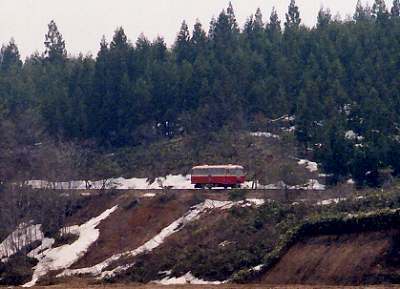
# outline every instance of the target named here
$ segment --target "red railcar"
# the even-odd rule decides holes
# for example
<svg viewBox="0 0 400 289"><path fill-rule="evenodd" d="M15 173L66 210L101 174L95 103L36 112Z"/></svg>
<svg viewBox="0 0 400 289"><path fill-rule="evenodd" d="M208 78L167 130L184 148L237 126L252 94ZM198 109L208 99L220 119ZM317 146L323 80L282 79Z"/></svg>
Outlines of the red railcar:
<svg viewBox="0 0 400 289"><path fill-rule="evenodd" d="M245 182L245 178L244 167L237 165L205 165L201 166L197 166L192 168L191 183L195 185L195 188L214 187L224 187L239 188L241 184Z"/></svg>

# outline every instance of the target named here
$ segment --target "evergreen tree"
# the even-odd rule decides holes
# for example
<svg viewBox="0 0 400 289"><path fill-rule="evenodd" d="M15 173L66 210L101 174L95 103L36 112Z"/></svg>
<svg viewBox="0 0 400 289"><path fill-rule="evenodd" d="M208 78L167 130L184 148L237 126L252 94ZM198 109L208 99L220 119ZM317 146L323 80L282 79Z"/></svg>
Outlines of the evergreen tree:
<svg viewBox="0 0 400 289"><path fill-rule="evenodd" d="M211 23L215 27L209 29L212 31L210 37L212 39L212 43L214 47L214 51L220 60L228 56L231 56L233 50L237 48L239 38L238 29L236 25L236 20L232 17L234 17L233 11L229 16L224 9L219 15L218 19L215 24Z"/></svg>
<svg viewBox="0 0 400 289"><path fill-rule="evenodd" d="M45 36L45 41L44 43L46 48L45 53L46 59L47 59L51 62L62 62L66 60L67 52L65 48L65 41L64 41L62 36L57 27L56 23L52 20L48 25L48 32Z"/></svg>
<svg viewBox="0 0 400 289"><path fill-rule="evenodd" d="M239 28L237 22L233 7L232 3L230 1L229 3L226 14L227 14L229 26L230 26L230 30L235 33L237 33L239 32Z"/></svg>
<svg viewBox="0 0 400 289"><path fill-rule="evenodd" d="M190 59L191 48L190 45L190 35L188 27L185 21L183 21L182 25L175 42L174 47L174 51L178 62L180 63L184 60L186 60Z"/></svg>
<svg viewBox="0 0 400 289"><path fill-rule="evenodd" d="M6 72L12 67L21 68L22 64L22 63L17 45L15 43L14 39L11 39L9 43L5 46L3 45L0 52L0 65L1 71Z"/></svg>
<svg viewBox="0 0 400 289"><path fill-rule="evenodd" d="M352 144L348 142L345 137L345 120L339 117L335 117L328 120L322 138L321 147L317 149L316 156L321 163L325 172L332 174L331 180L334 184L346 178L350 171L350 162L352 158L353 151L352 148Z"/></svg>
<svg viewBox="0 0 400 289"><path fill-rule="evenodd" d="M264 29L264 25L265 25L263 21L263 16L260 8L259 7L256 11L254 18L254 29L256 32L263 31Z"/></svg>
<svg viewBox="0 0 400 289"><path fill-rule="evenodd" d="M93 82L94 88L89 101L88 111L89 135L92 137L97 139L100 144L105 144L107 135L106 133L107 129L105 122L103 121L105 114L106 107L105 100L108 95L109 85L110 85L108 79L109 79L108 62L109 46L104 36L103 36L100 43L100 49L97 55Z"/></svg>
<svg viewBox="0 0 400 289"><path fill-rule="evenodd" d="M400 17L400 0L393 0L393 4L391 10L391 16L394 17Z"/></svg>
<svg viewBox="0 0 400 289"><path fill-rule="evenodd" d="M354 12L353 19L356 21L363 21L370 20L372 16L372 12L370 7L367 5L365 8L362 4L362 0L358 0L356 7L355 14Z"/></svg>
<svg viewBox="0 0 400 289"><path fill-rule="evenodd" d="M215 35L215 32L217 20L216 21L215 17L212 17L212 18L209 25L208 37L211 39L214 39Z"/></svg>
<svg viewBox="0 0 400 289"><path fill-rule="evenodd" d="M296 4L295 0L291 0L288 8L288 12L286 13L286 17L285 28L290 30L291 29L295 29L299 28L301 21L299 9L297 5Z"/></svg>
<svg viewBox="0 0 400 289"><path fill-rule="evenodd" d="M190 38L187 25L183 23L173 47L169 50L161 36L152 42L141 34L133 47L122 28L117 29L110 44L103 38L96 58L67 56L64 41L53 20L49 25L49 31L46 35L46 52L42 55L35 53L22 62L14 41L4 45L0 52L0 102L4 108L5 118L31 111L40 119L52 136L81 141L95 140L98 145L108 148L132 146L160 138L171 137L183 131L190 135L209 136L209 131L225 127L236 127L238 123L258 118L277 118L286 114L295 115L296 137L302 147L314 150L317 143L322 148L315 153L325 170L334 174L337 180L353 177L361 184L378 185L380 170L393 167L395 176L400 174L398 133L400 120L400 77L398 73L400 55L393 52L400 49L399 0L394 0L390 16L383 0L376 0L372 9L358 1L353 22L334 19L328 10L320 9L316 28L301 26L299 10L294 1L290 2L283 34L277 12L273 9L268 23L264 25L260 8L246 23L244 30L240 31L231 5L211 21L208 36L198 21Z"/></svg>
<svg viewBox="0 0 400 289"><path fill-rule="evenodd" d="M190 39L191 48L197 52L203 50L206 48L207 40L207 36L205 31L203 30L202 25L199 21L196 21L193 31L191 41ZM196 54L197 55L199 53L196 53Z"/></svg>
<svg viewBox="0 0 400 289"><path fill-rule="evenodd" d="M125 33L123 28L121 27L120 27L115 30L112 42L110 44L110 50L115 49L119 49L123 50L128 49L129 44Z"/></svg>
<svg viewBox="0 0 400 289"><path fill-rule="evenodd" d="M276 7L273 7L270 18L269 22L266 26L266 28L267 34L270 40L272 41L276 40L279 35L281 35L281 22L280 22L278 14L275 8Z"/></svg>
<svg viewBox="0 0 400 289"><path fill-rule="evenodd" d="M317 28L325 28L330 22L331 24L332 19L332 15L329 9L325 10L322 7L319 11L317 21Z"/></svg>
<svg viewBox="0 0 400 289"><path fill-rule="evenodd" d="M375 0L375 1L372 7L372 15L377 21L382 23L383 22L387 20L389 16L389 13L386 7L385 0Z"/></svg>

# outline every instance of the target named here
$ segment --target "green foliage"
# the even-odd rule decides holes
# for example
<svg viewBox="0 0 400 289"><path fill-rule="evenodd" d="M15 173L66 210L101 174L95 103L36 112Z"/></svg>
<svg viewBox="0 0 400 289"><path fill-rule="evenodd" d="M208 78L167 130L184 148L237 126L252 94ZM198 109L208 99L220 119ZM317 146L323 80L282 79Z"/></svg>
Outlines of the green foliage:
<svg viewBox="0 0 400 289"><path fill-rule="evenodd" d="M32 278L32 274L33 272L32 268L39 262L35 259L22 255L17 254L9 258L8 262L4 263L0 262L0 285L14 286L18 286L27 282Z"/></svg>
<svg viewBox="0 0 400 289"><path fill-rule="evenodd" d="M185 136L198 137L204 146L214 132L227 128L231 131L246 130L259 114L269 119L295 114L296 138L305 153L314 152L317 159L336 182L352 176L359 185L379 186L379 171L392 166L395 177L400 173L398 148L399 144L398 129L400 121L400 79L398 72L399 55L393 52L399 50L400 23L399 19L400 3L394 0L390 13L383 0L376 0L371 8L359 1L355 9L354 21L332 18L330 10L320 10L316 27L310 28L301 25L300 10L293 0L289 4L283 32L277 12L273 9L269 21L265 22L259 9L246 22L244 29L240 30L231 4L212 21L207 34L198 21L194 26L192 36L187 25L184 21L172 49L168 49L162 37L150 41L142 34L135 43L129 41L122 27L117 28L109 44L103 37L97 56L67 57L64 40L55 22L50 21L45 38L45 53L31 55L23 64L14 40L2 47L0 54L0 102L2 109L2 125L14 131L13 124L18 124L17 115L33 115L53 138L83 143L92 142L106 150L113 151L118 148L144 145ZM350 139L344 136L351 130L361 138ZM374 177L366 175L371 170Z"/></svg>
<svg viewBox="0 0 400 289"><path fill-rule="evenodd" d="M330 213L324 213L301 219L291 225L288 229L284 230L278 242L273 249L264 256L263 265L261 270L256 271L252 269L242 270L238 271L233 277L234 282L241 283L247 283L256 280L276 264L279 260L296 242L313 236L322 235L334 235L347 234L359 232L387 230L391 228L395 228L400 220L400 211L398 208L398 202L396 201L395 209L390 209L384 206L391 202L386 202L382 209L378 209L371 203L364 207L363 204L357 204L367 210L367 207L375 209L372 213L370 212L364 213L360 212L356 214L342 213L339 211L347 212L357 209L348 202L346 209L334 206L334 214Z"/></svg>

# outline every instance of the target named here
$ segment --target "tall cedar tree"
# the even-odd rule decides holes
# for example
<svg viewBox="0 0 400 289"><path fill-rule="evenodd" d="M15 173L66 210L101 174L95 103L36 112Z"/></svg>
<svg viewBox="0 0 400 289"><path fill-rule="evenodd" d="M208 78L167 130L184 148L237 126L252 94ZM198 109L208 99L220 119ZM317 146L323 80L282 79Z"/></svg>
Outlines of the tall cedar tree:
<svg viewBox="0 0 400 289"><path fill-rule="evenodd" d="M65 46L65 41L64 41L62 36L58 29L58 28L56 24L53 19L48 25L48 32L45 36L45 41L44 43L46 48L45 53L46 59L47 59L51 62L61 62L65 60L67 55L67 52Z"/></svg>

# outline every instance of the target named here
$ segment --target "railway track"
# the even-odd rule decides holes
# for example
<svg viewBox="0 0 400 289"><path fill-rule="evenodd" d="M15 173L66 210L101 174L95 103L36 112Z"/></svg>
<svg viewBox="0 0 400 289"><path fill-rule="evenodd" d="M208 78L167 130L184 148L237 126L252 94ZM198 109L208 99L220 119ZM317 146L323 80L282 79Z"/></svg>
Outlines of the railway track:
<svg viewBox="0 0 400 289"><path fill-rule="evenodd" d="M322 190L280 190L258 189L236 189L232 190L228 189L211 189L213 190L205 189L151 189L147 190L139 189L123 189L119 190L73 190L82 195L97 195L105 193L124 194L131 194L140 197L153 196L155 197L162 194L174 194L179 195L186 194L197 195L212 199L221 200L229 200L231 193L237 191L244 191L246 198L260 198L273 200L281 202L286 202L290 203L297 202L314 202L336 198L346 198L354 195L354 192L350 191L330 190L332 189Z"/></svg>

